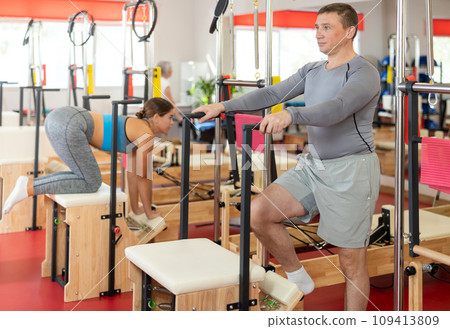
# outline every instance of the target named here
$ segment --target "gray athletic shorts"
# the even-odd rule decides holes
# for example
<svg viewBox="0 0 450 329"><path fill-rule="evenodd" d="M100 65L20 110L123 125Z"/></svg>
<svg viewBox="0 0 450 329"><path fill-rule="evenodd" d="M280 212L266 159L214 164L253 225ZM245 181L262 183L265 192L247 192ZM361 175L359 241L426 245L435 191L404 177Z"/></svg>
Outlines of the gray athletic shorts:
<svg viewBox="0 0 450 329"><path fill-rule="evenodd" d="M296 198L311 215L319 211L320 217L318 235L329 243L339 247L348 248L360 248L368 245L370 235L372 218L379 192L380 182L380 165L376 153L361 155L352 155L330 160L321 160L315 159L309 154L303 154L299 156L297 166L279 177L275 182L283 187Z"/></svg>

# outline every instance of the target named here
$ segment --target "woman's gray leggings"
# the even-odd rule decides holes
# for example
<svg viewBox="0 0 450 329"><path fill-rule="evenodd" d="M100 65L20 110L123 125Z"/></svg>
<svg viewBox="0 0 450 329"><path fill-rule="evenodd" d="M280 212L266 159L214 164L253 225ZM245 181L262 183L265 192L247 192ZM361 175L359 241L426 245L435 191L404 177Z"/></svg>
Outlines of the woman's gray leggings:
<svg viewBox="0 0 450 329"><path fill-rule="evenodd" d="M33 187L35 194L47 194L92 193L97 191L100 187L102 183L102 179L99 167L91 149L89 144L94 132L94 120L87 110L77 107L68 106L56 109L48 115L45 121L45 128L47 136L56 153L65 163L71 170L70 172L59 172L39 177L34 180Z"/></svg>

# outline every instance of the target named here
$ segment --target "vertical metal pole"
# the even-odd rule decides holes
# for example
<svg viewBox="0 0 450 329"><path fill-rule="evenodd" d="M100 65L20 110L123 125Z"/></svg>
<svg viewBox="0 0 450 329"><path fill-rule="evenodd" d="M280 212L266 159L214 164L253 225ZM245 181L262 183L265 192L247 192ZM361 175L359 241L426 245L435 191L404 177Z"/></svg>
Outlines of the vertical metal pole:
<svg viewBox="0 0 450 329"><path fill-rule="evenodd" d="M87 61L88 63L87 55L87 51L88 45L86 44L81 46L82 60L82 69L84 85L83 88L83 93L84 95L88 95L88 66ZM87 14L84 17L83 22L85 29L89 22L89 18ZM84 36L85 35L81 36L84 37Z"/></svg>
<svg viewBox="0 0 450 329"><path fill-rule="evenodd" d="M241 198L240 233L240 276L239 293L240 311L249 311L249 267L250 257L249 253L250 245L250 213L251 191L252 158L252 134L254 125L243 125L242 154L242 175Z"/></svg>
<svg viewBox="0 0 450 329"><path fill-rule="evenodd" d="M182 122L182 149L181 172L181 191L180 198L181 202L180 207L180 232L179 239L188 239L188 222L189 200L189 180L190 158L190 134L191 132L189 119L184 118Z"/></svg>
<svg viewBox="0 0 450 329"><path fill-rule="evenodd" d="M123 99L125 100L127 99L126 95L128 94L128 90L127 86L128 86L126 73L127 65L126 61L127 55L126 47L127 43L127 26L128 10L125 4L122 10L122 28L124 33L123 38L124 43L123 44L123 75L124 73L123 80L123 84L122 89Z"/></svg>
<svg viewBox="0 0 450 329"><path fill-rule="evenodd" d="M404 244L403 237L404 198L404 104L404 95L397 86L405 80L405 46L406 35L405 31L406 19L406 5L405 0L397 0L397 30L396 63L396 109L395 114L396 118L395 125L395 148L396 152L395 171L395 217L394 230L395 234L394 243L394 249L395 253L394 258L394 311L402 311L404 307L404 299L403 292L404 288L403 267L404 262L403 255Z"/></svg>
<svg viewBox="0 0 450 329"><path fill-rule="evenodd" d="M147 74L146 78L149 82L148 87L147 98L146 100L150 98L153 98L154 93L153 92L153 71L154 63L153 65L154 52L155 50L153 46L154 42L154 34L153 32L147 43L148 43L148 52L147 50L148 56L148 64L146 68L147 70ZM152 9L153 7L149 5L149 22L152 22L154 18L155 13ZM147 33L147 31L144 32Z"/></svg>
<svg viewBox="0 0 450 329"><path fill-rule="evenodd" d="M149 98L149 94L152 94L153 88L153 81L150 85L149 83L150 75L150 68L147 68L144 74L145 79L144 82L144 104Z"/></svg>
<svg viewBox="0 0 450 329"><path fill-rule="evenodd" d="M67 66L69 70L68 81L67 92L68 96L67 101L67 105L70 106L71 104L71 93L72 77L71 73L72 57L72 49L73 45L70 41L69 48L69 55L68 64Z"/></svg>
<svg viewBox="0 0 450 329"><path fill-rule="evenodd" d="M130 76L127 72L127 68L124 68L123 72L124 76L123 88L123 98L124 100L128 100L129 98L129 93L128 95L129 90L129 86ZM126 106L126 104L123 105Z"/></svg>
<svg viewBox="0 0 450 329"><path fill-rule="evenodd" d="M36 97L35 118L35 123L36 127L35 134L35 144L34 165L34 170L33 175L34 179L38 177L39 165L39 148L40 126L40 109L41 89L37 87L36 93L37 93ZM37 216L37 195L33 196L32 220L32 225L29 230L35 230L40 229L36 226ZM32 89L35 91L35 88Z"/></svg>
<svg viewBox="0 0 450 329"><path fill-rule="evenodd" d="M410 236L409 253L411 257L418 257L413 251L413 247L419 244L419 186L418 178L419 174L418 153L418 143L416 139L418 134L418 93L413 91L412 88L415 82L407 81L406 88L408 92L408 170L409 204L409 226Z"/></svg>
<svg viewBox="0 0 450 329"><path fill-rule="evenodd" d="M427 73L431 81L433 79L434 71L434 65L433 42L433 26L432 15L431 0L426 0L426 23L427 57Z"/></svg>
<svg viewBox="0 0 450 329"><path fill-rule="evenodd" d="M77 89L75 77L77 68L74 70L70 68L69 67L70 73L71 82L73 98L74 106L78 106L77 95L77 94L76 87ZM75 65L76 67L76 64Z"/></svg>
<svg viewBox="0 0 450 329"><path fill-rule="evenodd" d="M41 45L40 40L41 31L42 27L42 23L40 20L38 25L37 40L37 57L38 55L37 63L36 65L39 78L38 82L38 86L45 87L42 85L43 79L43 74L41 50L40 45Z"/></svg>
<svg viewBox="0 0 450 329"><path fill-rule="evenodd" d="M117 139L118 133L117 129L118 117L118 102L113 101L112 104L113 108L112 119L111 161L110 180L110 209L109 242L109 264L108 285L108 289L107 296L114 296L115 292L114 286L115 284L115 236L114 229L116 225L116 205L117 171Z"/></svg>
<svg viewBox="0 0 450 329"><path fill-rule="evenodd" d="M35 110L37 109L37 105L36 92L37 92L35 88L32 88L33 98ZM31 81L32 81L31 85L32 87L36 87L36 85L34 81L34 73L33 68L30 69ZM31 119L31 111L29 111L29 115Z"/></svg>
<svg viewBox="0 0 450 329"><path fill-rule="evenodd" d="M420 41L418 36L414 36L415 48L415 59L416 73L417 71L416 78L418 82L419 80L419 76L420 58Z"/></svg>
<svg viewBox="0 0 450 329"><path fill-rule="evenodd" d="M53 219L52 223L51 250L51 280L52 282L56 281L56 266L57 246L57 225L61 222L57 222L58 214L58 204L55 202L53 202ZM49 229L51 228L46 228Z"/></svg>
<svg viewBox="0 0 450 329"><path fill-rule="evenodd" d="M66 222L65 225L65 230L66 228L65 235L65 270L64 281L64 285L68 283L69 281L69 265L70 245L70 227Z"/></svg>
<svg viewBox="0 0 450 329"><path fill-rule="evenodd" d="M20 87L20 96L19 113L19 126L23 126L23 105L24 91L24 87Z"/></svg>
<svg viewBox="0 0 450 329"><path fill-rule="evenodd" d="M221 154L222 150L221 131L221 118L219 117L215 119L215 156L214 179L214 230L213 239L216 243L220 238L220 209L219 205L220 201L221 164ZM217 72L216 81L222 78L223 71L223 15L221 15L218 20L218 24L217 25L218 31L216 39L216 64ZM217 83L215 87L216 102L220 102L220 87Z"/></svg>
<svg viewBox="0 0 450 329"><path fill-rule="evenodd" d="M2 106L3 102L2 104L3 94L3 83L4 82L0 81L0 126L2 126Z"/></svg>
<svg viewBox="0 0 450 329"><path fill-rule="evenodd" d="M258 2L254 3L254 38L255 62L255 70L258 71L259 69L259 22L258 7L257 3ZM268 0L266 3L269 2Z"/></svg>
<svg viewBox="0 0 450 329"><path fill-rule="evenodd" d="M234 23L234 11L233 13L234 0L231 0L230 3L230 40L231 60L232 60L231 69L232 75L234 74L235 75L236 70L235 67L235 52ZM236 76L231 76L231 78L236 78L234 77Z"/></svg>
<svg viewBox="0 0 450 329"><path fill-rule="evenodd" d="M266 46L265 53L266 61L265 65L266 69L265 87L272 85L272 37L273 17L272 0L266 0ZM265 134L264 139L265 143L264 154L264 159L265 173L263 177L263 187L266 188L270 185L271 181L270 175L271 171L272 162L271 161L272 135L268 134ZM262 257L262 266L268 266L270 259L270 255L267 249L263 246ZM265 110L265 115L270 114L270 108Z"/></svg>

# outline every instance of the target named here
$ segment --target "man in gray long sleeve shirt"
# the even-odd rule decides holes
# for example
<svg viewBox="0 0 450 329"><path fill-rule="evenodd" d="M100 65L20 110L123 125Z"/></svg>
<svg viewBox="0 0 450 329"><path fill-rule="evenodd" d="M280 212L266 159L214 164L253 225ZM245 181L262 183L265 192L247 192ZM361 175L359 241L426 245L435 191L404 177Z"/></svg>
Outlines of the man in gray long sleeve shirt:
<svg viewBox="0 0 450 329"><path fill-rule="evenodd" d="M293 124L308 125L308 139L310 144L314 145L322 160L333 159L352 154L364 154L372 152L374 148L372 133L372 123L375 109L377 105L380 91L380 83L378 71L361 56L356 55L347 63L333 69L326 69L327 61L310 63L299 69L297 73L270 88L256 90L242 97L222 103L227 112L237 112L264 109L289 100L304 93L306 108L287 108Z"/></svg>
<svg viewBox="0 0 450 329"><path fill-rule="evenodd" d="M357 14L352 7L346 4L331 4L319 9L316 25L316 37L320 50L329 57L327 61L309 63L289 78L275 85L254 91L234 100L200 107L194 111L207 114L199 122L214 118L222 112L240 112L264 109L304 94L306 107L292 108L264 117L259 130L263 133L278 133L291 124L307 124L311 155L304 155L300 158L297 167L282 175L252 202L251 217L251 226L258 238L278 260L286 272L288 279L297 284L306 295L314 289L313 282L298 260L293 244L282 223L285 219L312 213L318 209L321 215L318 233L324 240L339 247L340 264L346 281L345 310L366 310L370 288L366 259L366 250L370 234L371 221L379 190L379 165L372 134L372 122L380 91L379 71L353 50L353 40L356 33L358 22Z"/></svg>

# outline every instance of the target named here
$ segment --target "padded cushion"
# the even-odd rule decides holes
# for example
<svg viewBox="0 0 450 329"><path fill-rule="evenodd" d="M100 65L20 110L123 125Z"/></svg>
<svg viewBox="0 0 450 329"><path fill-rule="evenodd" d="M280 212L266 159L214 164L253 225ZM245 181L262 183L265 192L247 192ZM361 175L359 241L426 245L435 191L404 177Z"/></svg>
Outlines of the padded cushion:
<svg viewBox="0 0 450 329"><path fill-rule="evenodd" d="M5 127L15 126L19 126L19 123L20 117L19 113L14 112L10 111L2 111L2 126Z"/></svg>
<svg viewBox="0 0 450 329"><path fill-rule="evenodd" d="M21 127L0 127L0 137L1 163L14 163L10 161L20 162L29 161L30 158L34 159L35 145L35 139L36 127L23 126ZM57 155L50 144L46 135L44 127L40 127L39 148L39 157L53 157Z"/></svg>
<svg viewBox="0 0 450 329"><path fill-rule="evenodd" d="M185 239L180 240L132 246L125 249L125 255L130 261L170 291L176 295L198 291L239 285L239 256L207 239ZM250 282L259 282L263 280L266 270L250 261Z"/></svg>
<svg viewBox="0 0 450 329"><path fill-rule="evenodd" d="M0 165L9 165L14 164L12 165L19 164L34 164L34 156L32 157L25 157L11 158L7 158L3 159L3 155L2 153L2 158L0 158ZM38 162L41 164L45 164L48 160L48 158L46 157L39 157L39 158Z"/></svg>
<svg viewBox="0 0 450 329"><path fill-rule="evenodd" d="M449 217L431 212L424 209L419 209L419 215L420 239L430 239L444 237L450 235L450 217ZM405 209L403 218L404 222L404 232L409 232L409 211ZM373 215L372 230L376 228L378 224L378 219L381 215ZM393 238L394 234L394 216L391 216L390 234ZM405 238L405 242L407 242L408 238Z"/></svg>
<svg viewBox="0 0 450 329"><path fill-rule="evenodd" d="M279 301L285 305L289 305L293 303L301 291L300 290L297 285L291 282L285 278L279 275L272 271L268 271L265 276L264 281L259 284L259 288L265 293L269 295Z"/></svg>
<svg viewBox="0 0 450 329"><path fill-rule="evenodd" d="M109 204L110 200L110 187L103 182L101 186L97 192L93 193L65 194L46 194L49 198L53 200L63 207L66 208L82 206L98 205L103 204ZM127 193L117 191L116 202L127 202Z"/></svg>

